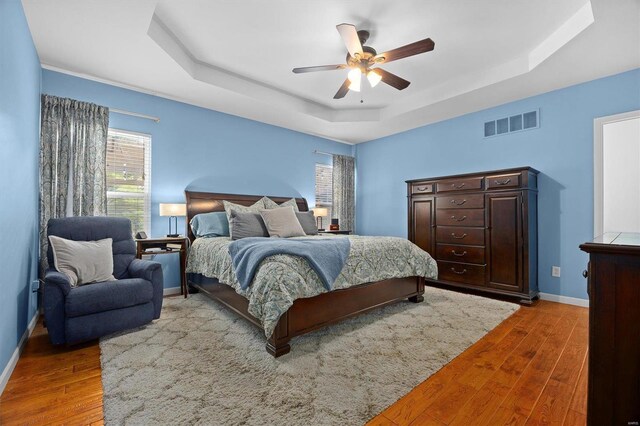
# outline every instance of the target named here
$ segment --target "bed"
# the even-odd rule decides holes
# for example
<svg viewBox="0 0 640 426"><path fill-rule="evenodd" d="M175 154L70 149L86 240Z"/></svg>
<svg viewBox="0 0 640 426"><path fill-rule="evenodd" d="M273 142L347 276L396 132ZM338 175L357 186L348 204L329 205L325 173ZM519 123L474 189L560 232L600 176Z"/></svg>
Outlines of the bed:
<svg viewBox="0 0 640 426"><path fill-rule="evenodd" d="M422 276L409 276L402 278L391 278L359 284L337 289L308 297L298 298L287 304L287 309L269 322L261 315L251 315L256 309L238 288L234 288L233 276L228 267L222 268L225 272L209 271L203 260L206 256L212 256L209 251L218 250L218 258L222 257L225 252L229 239L197 239L188 225L187 226L188 237L192 244L187 270L187 278L189 287L224 305L257 326L263 329L267 338L266 351L276 358L290 351L290 339L305 334L325 326L382 306L404 300L418 303L424 301L424 276L432 278L438 271L432 258L410 243L429 264L419 268ZM185 190L187 208L187 225L197 214L224 211L223 200L248 206L260 200L263 196L198 192ZM392 237L351 237L353 246L361 250L367 243L366 238L394 238ZM295 198L299 211L308 211L308 204L304 198ZM281 203L291 199L290 197L268 197L277 203ZM397 238L389 244L407 244L406 240Z"/></svg>

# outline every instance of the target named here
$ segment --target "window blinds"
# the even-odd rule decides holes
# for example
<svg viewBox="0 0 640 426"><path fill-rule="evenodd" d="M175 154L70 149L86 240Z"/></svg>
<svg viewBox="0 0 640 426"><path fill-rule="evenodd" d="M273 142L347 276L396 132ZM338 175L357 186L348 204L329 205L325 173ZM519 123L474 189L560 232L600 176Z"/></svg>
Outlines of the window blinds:
<svg viewBox="0 0 640 426"><path fill-rule="evenodd" d="M107 216L125 217L131 219L133 232L143 231L150 233L150 181L151 159L151 137L147 135L113 129L109 129L107 144Z"/></svg>
<svg viewBox="0 0 640 426"><path fill-rule="evenodd" d="M330 206L332 203L332 165L316 164L315 173L315 202L316 206Z"/></svg>

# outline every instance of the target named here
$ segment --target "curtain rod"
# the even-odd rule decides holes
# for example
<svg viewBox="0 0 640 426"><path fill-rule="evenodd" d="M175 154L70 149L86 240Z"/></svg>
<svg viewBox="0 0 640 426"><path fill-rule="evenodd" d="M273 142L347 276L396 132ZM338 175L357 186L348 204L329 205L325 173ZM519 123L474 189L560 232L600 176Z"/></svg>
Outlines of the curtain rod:
<svg viewBox="0 0 640 426"><path fill-rule="evenodd" d="M316 154L332 156L337 154L330 153L322 151L316 150L312 151Z"/></svg>
<svg viewBox="0 0 640 426"><path fill-rule="evenodd" d="M161 118L157 117L148 115L119 109L113 108L109 108L109 112L137 117L140 118L151 120L157 123L159 123Z"/></svg>

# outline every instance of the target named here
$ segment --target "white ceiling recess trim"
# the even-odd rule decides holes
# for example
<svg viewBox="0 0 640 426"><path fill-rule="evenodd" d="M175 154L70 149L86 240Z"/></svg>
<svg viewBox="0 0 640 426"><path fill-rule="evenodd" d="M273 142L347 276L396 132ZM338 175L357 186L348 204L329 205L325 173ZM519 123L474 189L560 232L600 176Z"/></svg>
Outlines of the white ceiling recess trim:
<svg viewBox="0 0 640 426"><path fill-rule="evenodd" d="M194 79L209 84L286 109L303 113L328 122L380 121L380 109L336 110L288 93L280 88L274 87L210 64L198 60L163 22L159 16L154 13L149 26L147 33L151 39Z"/></svg>
<svg viewBox="0 0 640 426"><path fill-rule="evenodd" d="M588 1L570 18L529 53L529 70L533 69L556 52L562 47L568 43L583 31L595 22L591 2Z"/></svg>
<svg viewBox="0 0 640 426"><path fill-rule="evenodd" d="M451 79L440 85L429 89L384 108L382 115L383 120L389 119L428 106L472 92L530 72L577 36L595 22L590 1L587 1L575 14L532 50L521 55L510 61L491 68L480 70L474 70L458 78Z"/></svg>

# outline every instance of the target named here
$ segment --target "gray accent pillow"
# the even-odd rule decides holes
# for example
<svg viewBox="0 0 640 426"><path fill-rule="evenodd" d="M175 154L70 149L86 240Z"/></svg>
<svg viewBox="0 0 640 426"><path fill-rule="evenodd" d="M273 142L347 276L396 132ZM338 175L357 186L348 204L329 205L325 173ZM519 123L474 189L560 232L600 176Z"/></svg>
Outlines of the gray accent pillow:
<svg viewBox="0 0 640 426"><path fill-rule="evenodd" d="M306 235L317 235L318 233L317 225L315 217L313 211L306 212L295 212L296 216L302 227Z"/></svg>
<svg viewBox="0 0 640 426"><path fill-rule="evenodd" d="M268 231L270 237L286 238L306 235L302 227L295 214L295 212L292 206L287 206L266 210L262 210L260 213Z"/></svg>
<svg viewBox="0 0 640 426"><path fill-rule="evenodd" d="M112 238L108 238L96 241L74 241L51 235L49 239L53 254L54 261L54 265L57 271L66 275L69 279L70 283L73 287L84 284L96 282L111 281L115 280L113 273L113 261Z"/></svg>
<svg viewBox="0 0 640 426"><path fill-rule="evenodd" d="M290 206L293 207L294 211L298 213L299 209L296 200L293 198L284 202L280 204L277 204L276 202L265 196L265 197L261 198L264 203L264 207L267 209L274 209L274 208Z"/></svg>
<svg viewBox="0 0 640 426"><path fill-rule="evenodd" d="M259 213L259 211L265 208L264 205L263 199L257 200L257 202L250 206L246 206L237 204L224 200L223 201L224 208L227 216L228 221L230 222L231 216L231 211L234 210L239 213L245 213L250 212Z"/></svg>
<svg viewBox="0 0 640 426"><path fill-rule="evenodd" d="M249 237L269 237L269 233L261 216L259 213L247 212L239 212L234 209L231 212L231 218L229 222L230 226L230 232L232 240L236 240Z"/></svg>

